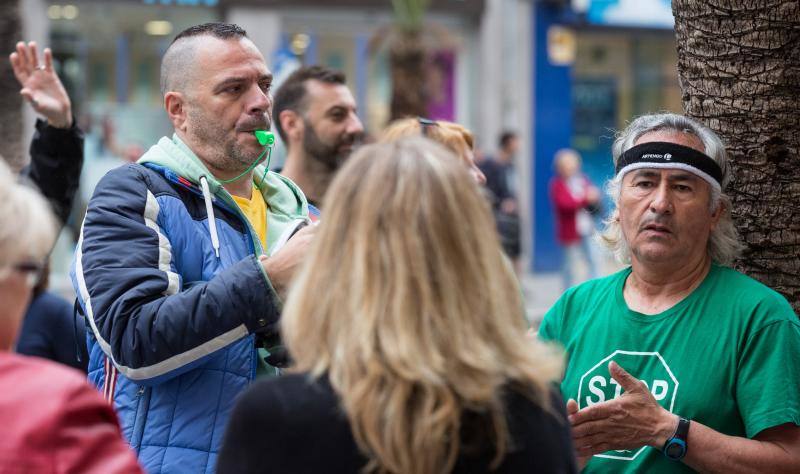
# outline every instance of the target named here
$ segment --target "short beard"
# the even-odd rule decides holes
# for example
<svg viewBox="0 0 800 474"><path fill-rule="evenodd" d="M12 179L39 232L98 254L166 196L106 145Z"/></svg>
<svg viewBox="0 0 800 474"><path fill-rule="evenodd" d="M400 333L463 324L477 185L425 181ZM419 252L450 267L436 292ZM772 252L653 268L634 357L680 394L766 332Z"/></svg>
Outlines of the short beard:
<svg viewBox="0 0 800 474"><path fill-rule="evenodd" d="M354 143L356 139L354 136L346 136L340 139L336 139L333 144L327 144L322 141L316 133L312 124L304 118L304 133L302 146L305 152L319 164L331 171L335 171L340 168L351 154L352 150L344 151L338 151L340 146L349 142Z"/></svg>
<svg viewBox="0 0 800 474"><path fill-rule="evenodd" d="M187 113L194 125L192 133L197 140L211 155L206 157L212 167L222 171L235 172L248 168L259 155L244 149L236 139L236 135L227 138L225 131L213 125L217 122L206 116L205 112L197 108L191 108Z"/></svg>

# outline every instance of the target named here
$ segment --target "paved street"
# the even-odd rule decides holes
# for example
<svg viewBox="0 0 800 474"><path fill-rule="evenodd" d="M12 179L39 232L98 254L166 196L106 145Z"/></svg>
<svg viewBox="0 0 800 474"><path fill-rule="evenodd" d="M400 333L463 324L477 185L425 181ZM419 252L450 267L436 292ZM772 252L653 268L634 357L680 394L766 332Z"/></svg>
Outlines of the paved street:
<svg viewBox="0 0 800 474"><path fill-rule="evenodd" d="M559 273L528 273L523 279L522 283L526 309L526 315L532 326L538 328L542 318L549 308L553 305L563 292L561 277Z"/></svg>
<svg viewBox="0 0 800 474"><path fill-rule="evenodd" d="M525 298L526 315L532 326L538 328L542 318L549 308L554 304L564 291L560 273L528 273L523 278L522 285ZM609 275L621 269L622 265L614 261L608 253L599 249L595 249L599 263L601 276ZM580 264L575 270L576 277L581 279L586 277L586 267Z"/></svg>

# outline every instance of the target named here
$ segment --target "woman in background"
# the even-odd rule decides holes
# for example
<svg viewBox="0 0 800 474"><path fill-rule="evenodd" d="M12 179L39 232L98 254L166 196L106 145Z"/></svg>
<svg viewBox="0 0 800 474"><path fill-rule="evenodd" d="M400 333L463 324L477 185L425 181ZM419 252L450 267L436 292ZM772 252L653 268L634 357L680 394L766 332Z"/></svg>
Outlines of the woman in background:
<svg viewBox="0 0 800 474"><path fill-rule="evenodd" d="M381 134L379 142L384 143L392 142L406 137L423 136L443 145L461 159L462 163L466 166L472 176L474 181L481 185L486 184L486 177L475 163L474 146L474 138L471 132L460 124L446 121L438 121L422 118L407 118L395 120Z"/></svg>
<svg viewBox="0 0 800 474"><path fill-rule="evenodd" d="M581 157L574 149L562 149L556 152L553 162L555 173L549 184L550 197L553 204L556 223L556 237L563 250L562 267L561 271L564 291L577 283L574 273L577 262L582 260L587 269L587 279L598 278L598 266L592 247L591 239L596 229L592 213L599 213L600 199L600 192L581 171Z"/></svg>
<svg viewBox="0 0 800 474"><path fill-rule="evenodd" d="M326 214L308 259L293 286L283 314L283 337L295 362L292 374L258 383L243 395L232 416L218 464L219 473L292 472L377 472L427 474L449 472L560 473L575 472L570 433L562 403L549 387L561 374L562 358L548 347L527 338L519 287L509 265L504 261L488 205L467 169L450 152L428 140L417 138L367 146L358 151L339 172L328 192Z"/></svg>

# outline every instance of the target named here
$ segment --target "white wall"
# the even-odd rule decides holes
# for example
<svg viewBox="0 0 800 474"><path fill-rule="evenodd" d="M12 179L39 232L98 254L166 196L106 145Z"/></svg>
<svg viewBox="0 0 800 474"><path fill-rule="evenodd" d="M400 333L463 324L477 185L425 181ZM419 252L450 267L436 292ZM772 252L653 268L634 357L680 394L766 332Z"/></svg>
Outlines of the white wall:
<svg viewBox="0 0 800 474"><path fill-rule="evenodd" d="M531 247L531 208L529 203L532 192L530 188L533 163L532 151L533 147L531 131L532 121L532 97L533 77L532 66L533 33L531 0L486 0L485 9L480 28L479 95L479 110L477 114L477 130L483 149L492 153L496 152L498 134L505 129L511 129L519 134L521 141L516 166L519 177L518 197L521 205L522 226L523 258L528 254Z"/></svg>
<svg viewBox="0 0 800 474"><path fill-rule="evenodd" d="M280 46L280 37L282 24L280 15L273 10L262 8L238 7L234 7L229 10L225 21L239 25L247 31L248 36L264 55L268 66L271 66L271 54Z"/></svg>

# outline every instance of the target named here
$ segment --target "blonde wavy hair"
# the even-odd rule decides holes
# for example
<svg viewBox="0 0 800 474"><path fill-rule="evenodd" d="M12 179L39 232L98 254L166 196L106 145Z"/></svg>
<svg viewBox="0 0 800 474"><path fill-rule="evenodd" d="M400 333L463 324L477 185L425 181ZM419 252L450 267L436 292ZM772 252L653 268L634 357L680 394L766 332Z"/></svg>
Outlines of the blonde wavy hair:
<svg viewBox="0 0 800 474"><path fill-rule="evenodd" d="M12 265L27 260L42 261L47 255L53 245L57 229L55 219L45 199L34 189L19 183L15 176L2 158L0 158L0 278L4 277Z"/></svg>
<svg viewBox="0 0 800 474"><path fill-rule="evenodd" d="M520 291L512 270L504 259L487 202L463 166L446 149L422 137L362 147L340 171L329 189L325 214L308 259L294 283L282 319L282 334L298 370L316 377L327 376L339 396L359 448L369 459L365 472L438 474L452 469L459 453L462 416L467 410L485 415L496 450L493 466L500 464L510 443L503 403L503 391L516 386L532 400L546 407L549 384L560 377L563 361L559 352L527 337Z"/></svg>
<svg viewBox="0 0 800 474"><path fill-rule="evenodd" d="M395 141L406 137L423 136L443 145L459 157L465 156L466 152L474 149L474 138L471 132L460 124L447 121L435 121L433 125L426 126L427 129L423 135L423 127L418 118L405 118L393 121L381 134L379 142L386 143Z"/></svg>

